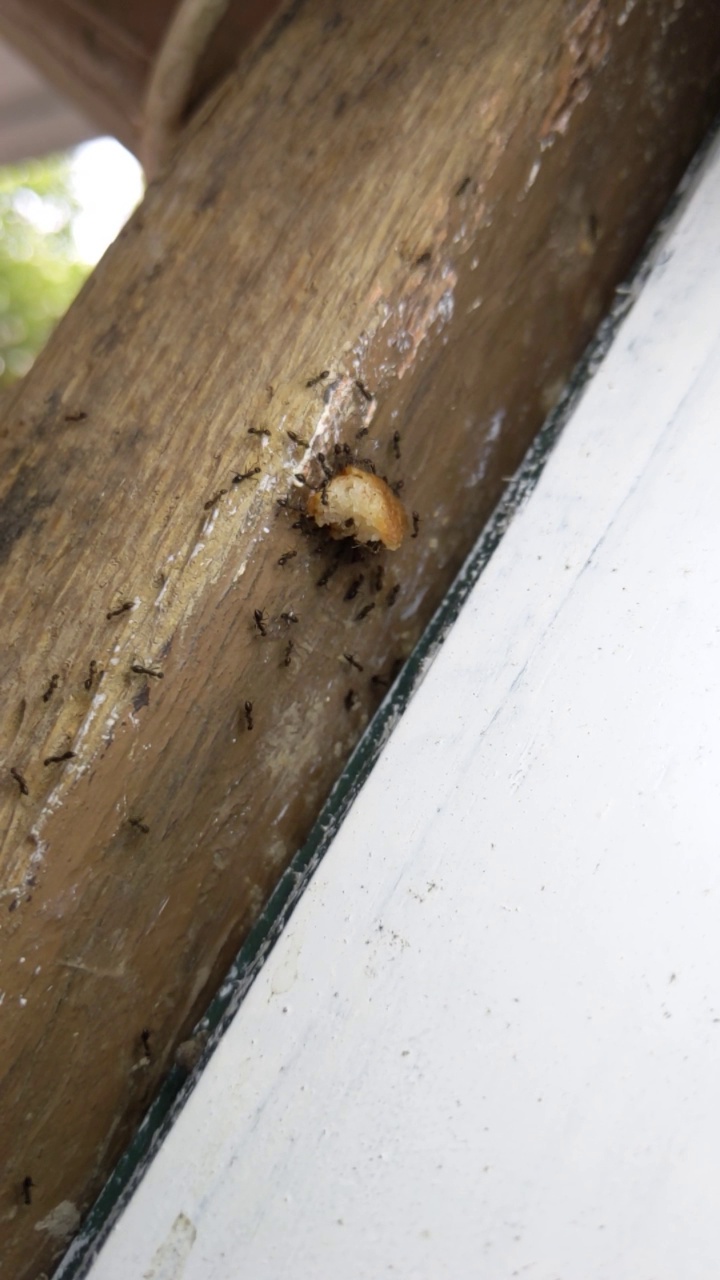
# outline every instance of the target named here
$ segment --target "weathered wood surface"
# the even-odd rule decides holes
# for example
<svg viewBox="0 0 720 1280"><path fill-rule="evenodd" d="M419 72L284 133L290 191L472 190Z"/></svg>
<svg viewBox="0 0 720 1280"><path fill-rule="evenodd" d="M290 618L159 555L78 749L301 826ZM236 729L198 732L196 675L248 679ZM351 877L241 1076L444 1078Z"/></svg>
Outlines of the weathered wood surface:
<svg viewBox="0 0 720 1280"><path fill-rule="evenodd" d="M717 105L720 33L712 4L587 5L562 11L548 0L447 5L370 3L350 18L324 0L309 0L265 37L194 127L172 171L150 188L143 206L96 271L29 377L5 406L2 427L4 686L2 700L2 1075L0 1106L2 1274L23 1279L48 1266L93 1196L281 871L298 846L382 693L370 677L385 676L414 643L635 254ZM328 453L345 441L405 485L403 496L421 518L420 534L397 552L346 564L292 527L293 513L277 505L309 459L287 430ZM163 680L132 672L134 663L162 670ZM254 609L265 611L267 636L253 622ZM231 477L256 467L261 471L236 486ZM244 702L253 702L253 730L246 730Z"/></svg>

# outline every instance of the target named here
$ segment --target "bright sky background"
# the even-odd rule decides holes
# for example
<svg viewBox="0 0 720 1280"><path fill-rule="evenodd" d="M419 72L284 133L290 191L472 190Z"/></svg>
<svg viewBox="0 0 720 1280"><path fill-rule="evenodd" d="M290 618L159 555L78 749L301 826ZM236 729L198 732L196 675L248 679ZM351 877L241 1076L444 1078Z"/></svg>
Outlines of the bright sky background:
<svg viewBox="0 0 720 1280"><path fill-rule="evenodd" d="M74 220L73 232L79 257L93 266L116 237L143 194L143 179L141 167L133 156L115 140L107 137L93 140L76 148L72 160L72 175L75 194L81 206L81 211Z"/></svg>

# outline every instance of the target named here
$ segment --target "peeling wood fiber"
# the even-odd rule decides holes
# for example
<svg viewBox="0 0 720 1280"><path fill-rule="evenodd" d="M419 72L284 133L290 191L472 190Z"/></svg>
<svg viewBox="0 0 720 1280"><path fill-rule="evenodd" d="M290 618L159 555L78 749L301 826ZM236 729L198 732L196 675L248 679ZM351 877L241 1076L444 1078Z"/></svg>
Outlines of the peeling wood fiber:
<svg viewBox="0 0 720 1280"><path fill-rule="evenodd" d="M281 872L297 849L384 690L380 682L409 653L634 258L719 104L720 35L713 3L503 4L368 3L352 13L324 0L307 0L261 40L193 125L172 167L150 186L142 207L100 264L29 376L3 405L0 427L3 677L0 711L0 979L3 1058L0 1085L0 1275L25 1280L50 1267L67 1241L41 1227L65 1201L84 1214ZM359 551L306 532L296 472L319 485L338 444L369 460L401 490L418 528L397 553Z"/></svg>

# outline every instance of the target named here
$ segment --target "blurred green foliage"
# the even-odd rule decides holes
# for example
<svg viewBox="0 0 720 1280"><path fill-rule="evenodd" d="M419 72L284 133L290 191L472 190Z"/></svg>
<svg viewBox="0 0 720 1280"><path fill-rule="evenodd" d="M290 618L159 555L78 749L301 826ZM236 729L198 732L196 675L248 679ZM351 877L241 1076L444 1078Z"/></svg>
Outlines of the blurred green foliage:
<svg viewBox="0 0 720 1280"><path fill-rule="evenodd" d="M0 389L26 373L57 321L64 313L91 269L77 260L72 234L72 219L78 208L72 192L69 156L58 155L0 169Z"/></svg>

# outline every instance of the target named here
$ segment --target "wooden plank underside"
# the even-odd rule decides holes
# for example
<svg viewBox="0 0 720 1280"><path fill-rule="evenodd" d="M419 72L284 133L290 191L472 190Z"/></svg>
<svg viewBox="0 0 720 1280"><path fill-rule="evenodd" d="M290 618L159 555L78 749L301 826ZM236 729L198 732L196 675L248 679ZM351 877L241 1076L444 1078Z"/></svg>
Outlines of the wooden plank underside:
<svg viewBox="0 0 720 1280"><path fill-rule="evenodd" d="M172 170L151 186L143 207L97 270L29 377L5 406L2 427L2 619L6 651L2 703L2 1081L0 1085L0 1274L20 1280L50 1266L84 1213L284 867L300 844L384 690L379 684L407 656L579 353L717 105L720 34L713 4L577 5L568 13L546 0L518 4L368 4L348 18L324 0L309 0L260 43L194 129ZM292 488L294 471L318 466L287 430L330 455L336 443L362 449L403 491L422 523L400 551L351 563L306 539L277 501ZM162 680L131 671L136 664L162 671ZM253 702L253 730L248 732L244 702ZM267 636L252 620L263 609ZM261 470L235 486L232 476Z"/></svg>
<svg viewBox="0 0 720 1280"><path fill-rule="evenodd" d="M720 746L717 402L720 395L720 145L716 143L701 182L657 256L657 266L567 425L532 496L488 565L255 984L127 1209L89 1273L89 1280L170 1274L171 1260L185 1280L275 1279L280 1276L369 1280L387 1274L426 1280L512 1276L713 1280L717 1273L718 1001L720 876L715 815Z"/></svg>

